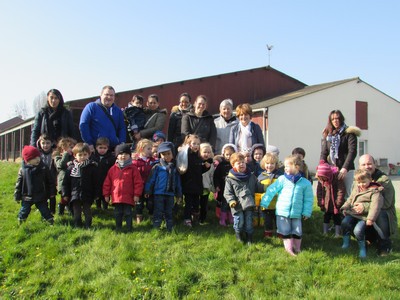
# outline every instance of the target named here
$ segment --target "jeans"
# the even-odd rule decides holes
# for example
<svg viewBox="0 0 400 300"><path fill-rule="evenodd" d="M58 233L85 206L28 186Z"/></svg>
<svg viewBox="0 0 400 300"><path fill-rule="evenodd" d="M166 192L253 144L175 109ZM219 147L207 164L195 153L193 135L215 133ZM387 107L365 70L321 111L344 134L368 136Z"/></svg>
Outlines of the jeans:
<svg viewBox="0 0 400 300"><path fill-rule="evenodd" d="M167 229L168 231L172 231L173 223L173 214L174 200L174 196L162 195L154 195L154 206L153 223L153 227L156 228L160 228L163 218L164 215Z"/></svg>
<svg viewBox="0 0 400 300"><path fill-rule="evenodd" d="M378 235L378 249L382 251L389 251L392 247L392 243L390 237L390 231L389 220L387 212L385 210L381 210L376 221L376 225L380 228L382 232L384 237L383 238Z"/></svg>
<svg viewBox="0 0 400 300"><path fill-rule="evenodd" d="M73 218L75 226L81 226L82 224L82 215L81 217L82 211L85 217L85 227L89 228L92 224L92 220L91 203L84 201L79 200L75 200L71 203L73 210Z"/></svg>
<svg viewBox="0 0 400 300"><path fill-rule="evenodd" d="M21 201L21 208L18 215L18 219L22 221L27 219L27 218L31 211L31 208L34 204L41 214L41 215L46 221L50 221L54 218L53 217L48 207L47 202L47 201L34 202L30 201Z"/></svg>
<svg viewBox="0 0 400 300"><path fill-rule="evenodd" d="M133 216L132 210L132 206L128 204L121 203L118 203L114 204L114 212L116 223L116 229L118 230L122 229L123 218L125 215L125 217L127 228L130 232L132 230Z"/></svg>
<svg viewBox="0 0 400 300"><path fill-rule="evenodd" d="M366 221L356 218L355 217L350 215L346 215L341 224L343 235L349 235L353 233L357 240L360 241L364 241L365 237Z"/></svg>
<svg viewBox="0 0 400 300"><path fill-rule="evenodd" d="M184 215L184 219L186 220L190 220L191 218L192 213L198 213L199 211L200 199L200 195L194 194L185 194L184 196L185 200Z"/></svg>
<svg viewBox="0 0 400 300"><path fill-rule="evenodd" d="M262 210L262 212L264 219L264 230L272 231L274 228L274 223L276 223L276 220L275 209L264 209L266 210Z"/></svg>
<svg viewBox="0 0 400 300"><path fill-rule="evenodd" d="M153 195L150 195L149 198L141 197L140 196L140 201L136 206L136 214L139 215L143 215L145 205L148 211L149 215L152 215L154 210L154 199Z"/></svg>
<svg viewBox="0 0 400 300"><path fill-rule="evenodd" d="M236 233L239 233L243 231L243 228L246 233L251 235L254 231L253 226L253 210L246 210L244 211L235 212L233 216L233 218L234 222L233 227Z"/></svg>
<svg viewBox="0 0 400 300"><path fill-rule="evenodd" d="M281 216L276 216L277 228L277 233L285 237L294 235L298 237L302 237L302 223L300 218L289 218Z"/></svg>

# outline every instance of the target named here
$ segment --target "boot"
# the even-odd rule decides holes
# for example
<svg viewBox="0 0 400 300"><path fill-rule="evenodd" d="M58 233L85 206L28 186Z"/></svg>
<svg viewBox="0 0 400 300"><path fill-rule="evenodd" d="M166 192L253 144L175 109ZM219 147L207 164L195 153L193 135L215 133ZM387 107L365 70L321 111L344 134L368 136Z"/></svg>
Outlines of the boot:
<svg viewBox="0 0 400 300"><path fill-rule="evenodd" d="M229 210L227 213L228 219L229 224L233 224L232 225L234 224L234 219L232 214Z"/></svg>
<svg viewBox="0 0 400 300"><path fill-rule="evenodd" d="M192 224L194 225L198 225L199 223L199 218L200 214L198 213L193 213L192 216Z"/></svg>
<svg viewBox="0 0 400 300"><path fill-rule="evenodd" d="M60 203L58 205L58 214L60 215L64 215L65 207L65 205Z"/></svg>
<svg viewBox="0 0 400 300"><path fill-rule="evenodd" d="M219 223L220 225L225 227L226 225L227 227L226 221L227 217L227 213L225 212L220 212L220 218Z"/></svg>
<svg viewBox="0 0 400 300"><path fill-rule="evenodd" d="M243 243L242 236L241 238L241 233L239 232L235 232L236 240L241 243Z"/></svg>
<svg viewBox="0 0 400 300"><path fill-rule="evenodd" d="M348 249L350 245L350 235L346 234L347 235L343 235L343 240L342 249Z"/></svg>
<svg viewBox="0 0 400 300"><path fill-rule="evenodd" d="M359 258L363 259L366 258L367 254L366 253L366 245L365 240L360 240L359 242L358 240L359 250Z"/></svg>
<svg viewBox="0 0 400 300"><path fill-rule="evenodd" d="M298 254L299 253L301 252L301 245L302 239L297 239L293 238L292 241L293 249L294 253Z"/></svg>
<svg viewBox="0 0 400 300"><path fill-rule="evenodd" d="M295 256L297 255L293 252L293 241L292 241L293 239L288 238L284 238L283 241L286 252L288 252L290 255Z"/></svg>
<svg viewBox="0 0 400 300"><path fill-rule="evenodd" d="M273 237L273 230L265 230L264 232L264 236L265 238L269 238Z"/></svg>
<svg viewBox="0 0 400 300"><path fill-rule="evenodd" d="M138 214L137 216L136 214L136 220L137 224L140 224L143 220L143 215Z"/></svg>
<svg viewBox="0 0 400 300"><path fill-rule="evenodd" d="M328 235L329 229L329 223L323 223L323 235Z"/></svg>
<svg viewBox="0 0 400 300"><path fill-rule="evenodd" d="M341 236L341 226L339 225L335 225L335 236L333 237L338 238L342 237Z"/></svg>
<svg viewBox="0 0 400 300"><path fill-rule="evenodd" d="M247 240L247 245L250 246L252 244L253 240L252 238L253 234L246 233L248 234L246 234Z"/></svg>

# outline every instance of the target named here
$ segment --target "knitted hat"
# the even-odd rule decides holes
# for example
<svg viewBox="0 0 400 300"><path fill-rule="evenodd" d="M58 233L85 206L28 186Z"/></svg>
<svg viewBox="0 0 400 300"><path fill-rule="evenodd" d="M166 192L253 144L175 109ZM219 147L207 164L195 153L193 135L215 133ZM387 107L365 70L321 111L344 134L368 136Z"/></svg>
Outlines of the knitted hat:
<svg viewBox="0 0 400 300"><path fill-rule="evenodd" d="M171 151L173 154L174 145L170 142L163 142L158 146L157 153L160 157L160 153L167 152L167 151Z"/></svg>
<svg viewBox="0 0 400 300"><path fill-rule="evenodd" d="M115 155L121 154L125 153L131 155L131 149L130 145L126 144L121 144L117 146L116 145L115 151Z"/></svg>
<svg viewBox="0 0 400 300"><path fill-rule="evenodd" d="M37 157L40 157L40 153L38 149L36 147L30 146L27 145L26 147L25 145L22 151L22 157L25 162L29 162L28 161L33 159Z"/></svg>
<svg viewBox="0 0 400 300"><path fill-rule="evenodd" d="M232 147L234 150L234 152L237 152L237 148L234 144L228 143L226 144L222 147L221 154L223 154L225 150L226 147Z"/></svg>
<svg viewBox="0 0 400 300"><path fill-rule="evenodd" d="M266 153L266 149L264 145L265 144L258 143L256 144L254 144L251 148L251 156L254 160L254 153L256 149L261 149L263 152L263 157Z"/></svg>
<svg viewBox="0 0 400 300"><path fill-rule="evenodd" d="M272 153L278 156L279 156L280 151L279 151L278 147L272 145L268 145L266 149L266 153Z"/></svg>
<svg viewBox="0 0 400 300"><path fill-rule="evenodd" d="M333 177L334 174L337 173L337 168L333 166L332 166L327 163L323 161L320 161L319 166L318 164L317 169L316 176L318 177L322 176L327 178L329 180L327 181L332 181Z"/></svg>
<svg viewBox="0 0 400 300"><path fill-rule="evenodd" d="M160 139L163 139L164 141L166 140L166 136L165 135L162 131L156 131L153 135L153 141L156 142Z"/></svg>

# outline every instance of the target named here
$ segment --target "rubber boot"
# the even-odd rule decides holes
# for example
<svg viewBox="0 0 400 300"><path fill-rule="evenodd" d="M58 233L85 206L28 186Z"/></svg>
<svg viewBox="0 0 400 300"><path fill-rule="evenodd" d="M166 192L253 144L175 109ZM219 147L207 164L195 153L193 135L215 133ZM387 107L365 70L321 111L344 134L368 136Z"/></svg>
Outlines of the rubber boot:
<svg viewBox="0 0 400 300"><path fill-rule="evenodd" d="M225 227L226 225L227 227L226 221L227 217L227 213L225 212L220 212L220 218L219 223L220 225Z"/></svg>
<svg viewBox="0 0 400 300"><path fill-rule="evenodd" d="M350 235L346 234L347 235L343 235L343 240L342 249L348 249L350 245Z"/></svg>
<svg viewBox="0 0 400 300"><path fill-rule="evenodd" d="M283 241L284 247L286 251L287 252L292 256L296 256L296 255L293 251L293 241L292 241L293 239L288 238L284 238Z"/></svg>
<svg viewBox="0 0 400 300"><path fill-rule="evenodd" d="M136 215L136 220L137 224L140 224L143 220L143 215L138 215L140 214Z"/></svg>
<svg viewBox="0 0 400 300"><path fill-rule="evenodd" d="M329 229L329 223L323 223L323 235L328 235Z"/></svg>
<svg viewBox="0 0 400 300"><path fill-rule="evenodd" d="M341 236L341 226L339 225L335 225L335 236L333 237L338 238L342 237Z"/></svg>
<svg viewBox="0 0 400 300"><path fill-rule="evenodd" d="M360 240L362 241L358 241L359 249L359 258L363 259L366 258L367 254L366 253L366 245L365 240Z"/></svg>
<svg viewBox="0 0 400 300"><path fill-rule="evenodd" d="M236 240L241 243L243 243L243 238L242 240L241 233L239 232L235 232Z"/></svg>
<svg viewBox="0 0 400 300"><path fill-rule="evenodd" d="M298 239L294 238L292 239L293 251L293 252L297 254L301 252L301 245L302 239Z"/></svg>

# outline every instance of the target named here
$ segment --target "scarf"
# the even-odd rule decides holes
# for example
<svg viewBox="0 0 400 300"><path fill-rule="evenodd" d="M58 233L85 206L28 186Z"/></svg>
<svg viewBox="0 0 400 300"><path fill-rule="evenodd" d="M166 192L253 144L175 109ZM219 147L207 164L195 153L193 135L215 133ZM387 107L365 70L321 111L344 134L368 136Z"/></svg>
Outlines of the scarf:
<svg viewBox="0 0 400 300"><path fill-rule="evenodd" d="M239 138L238 145L239 151L247 151L251 149L252 145L252 141L251 124L253 122L248 122L250 123L246 126L243 126L240 122L239 125Z"/></svg>
<svg viewBox="0 0 400 300"><path fill-rule="evenodd" d="M50 169L51 169L52 159L52 154L51 150L47 152L41 151L41 159L46 166Z"/></svg>
<svg viewBox="0 0 400 300"><path fill-rule="evenodd" d="M56 141L56 137L62 136L61 135L61 121L62 109L63 107L59 105L55 110L50 107L47 107L43 109L43 117L41 127L41 133L47 133L53 141L54 142Z"/></svg>
<svg viewBox="0 0 400 300"><path fill-rule="evenodd" d="M251 175L252 175L251 171L247 168L246 167L246 171L243 173L237 171L237 170L233 168L229 171L229 175L230 174L236 178L241 181L248 181Z"/></svg>
<svg viewBox="0 0 400 300"><path fill-rule="evenodd" d="M120 169L122 169L132 164L132 158L127 159L129 160L116 160L116 164L118 165Z"/></svg>
<svg viewBox="0 0 400 300"><path fill-rule="evenodd" d="M345 130L346 126L346 124L344 124L333 134L334 135L330 134L326 137L327 141L331 143L330 150L330 158L333 164L336 165L336 160L338 157L338 151L340 143L340 137L341 133Z"/></svg>
<svg viewBox="0 0 400 300"><path fill-rule="evenodd" d="M88 159L84 160L86 161L80 162L79 162L76 160L73 161L73 168L72 168L70 176L73 177L77 177L77 178L81 177L81 168L85 167L86 166L90 163L90 160Z"/></svg>
<svg viewBox="0 0 400 300"><path fill-rule="evenodd" d="M301 173L302 172L297 172L299 173L292 175L294 174L290 174L284 173L285 178L294 183L298 183L296 182L302 177L303 177Z"/></svg>
<svg viewBox="0 0 400 300"><path fill-rule="evenodd" d="M160 165L166 168L168 178L167 179L167 183L165 191L168 192L174 192L175 182L175 178L174 173L175 165L172 161L168 163L163 159L161 157L159 162L160 164Z"/></svg>

